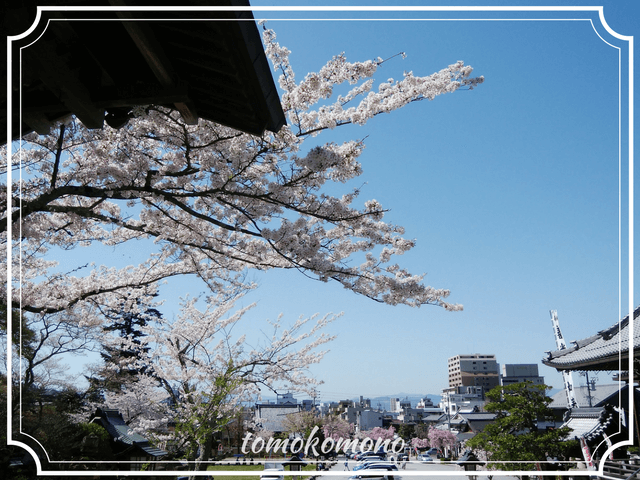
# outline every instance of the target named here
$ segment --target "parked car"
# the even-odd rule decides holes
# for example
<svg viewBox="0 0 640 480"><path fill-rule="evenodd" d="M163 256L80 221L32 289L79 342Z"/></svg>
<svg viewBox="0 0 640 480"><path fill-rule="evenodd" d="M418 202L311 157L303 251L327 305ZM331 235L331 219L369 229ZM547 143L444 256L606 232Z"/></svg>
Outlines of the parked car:
<svg viewBox="0 0 640 480"><path fill-rule="evenodd" d="M364 478L365 480L380 479L389 480L393 480L395 476L382 473L385 472L391 472L398 471L398 467L394 464L388 463L371 463L368 467L363 470L367 470L367 475L364 476L360 475L356 475L349 477L349 480L358 480ZM381 475L380 476L374 475L368 475L372 471L379 471Z"/></svg>
<svg viewBox="0 0 640 480"><path fill-rule="evenodd" d="M382 474L382 470L380 475L370 475L368 474L364 476L360 475L356 475L349 477L349 480L358 480L362 479L367 480L394 480L402 478L398 476L397 473L395 475L386 475ZM384 472L387 473L389 472Z"/></svg>
<svg viewBox="0 0 640 480"><path fill-rule="evenodd" d="M368 457L374 456L378 456L378 454L372 451L366 451L362 452L359 452L357 460L358 459L362 459Z"/></svg>
<svg viewBox="0 0 640 480"><path fill-rule="evenodd" d="M262 480L284 480L284 466L281 464L270 462L266 462L265 467L263 471L260 475Z"/></svg>
<svg viewBox="0 0 640 480"><path fill-rule="evenodd" d="M352 468L355 470L361 470L367 465L370 463L376 462L380 462L381 460L377 458L373 459L369 458L365 460L363 460L356 465L356 466Z"/></svg>
<svg viewBox="0 0 640 480"><path fill-rule="evenodd" d="M398 469L397 465L387 462L373 462L365 465L364 469L367 470L382 470L393 471L393 470L397 471Z"/></svg>
<svg viewBox="0 0 640 480"><path fill-rule="evenodd" d="M437 448L431 448L426 452L425 453L433 457L438 457L439 453Z"/></svg>
<svg viewBox="0 0 640 480"><path fill-rule="evenodd" d="M390 462L386 462L378 459L368 459L357 465L353 468L354 471L364 469L368 469L373 464L377 464L394 465L394 464Z"/></svg>
<svg viewBox="0 0 640 480"><path fill-rule="evenodd" d="M361 454L357 456L356 460L357 460L361 461L369 458L373 458L382 459L386 458L386 453L384 452L376 452L369 451L365 452L362 452Z"/></svg>
<svg viewBox="0 0 640 480"><path fill-rule="evenodd" d="M423 454L418 455L418 460L422 462L423 463L429 463L434 461L432 457L428 454L427 453L423 453Z"/></svg>
<svg viewBox="0 0 640 480"><path fill-rule="evenodd" d="M358 461L361 461L368 457L372 456L373 454L373 452L368 451L366 452L359 452L356 454L355 454L353 458Z"/></svg>

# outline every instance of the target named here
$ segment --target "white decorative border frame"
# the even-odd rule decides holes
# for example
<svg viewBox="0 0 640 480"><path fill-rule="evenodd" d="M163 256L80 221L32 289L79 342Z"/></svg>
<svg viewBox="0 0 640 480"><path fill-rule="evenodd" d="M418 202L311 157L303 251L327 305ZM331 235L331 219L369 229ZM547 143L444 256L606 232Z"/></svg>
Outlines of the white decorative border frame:
<svg viewBox="0 0 640 480"><path fill-rule="evenodd" d="M629 324L629 358L631 362L634 357L633 346L634 330L633 313L635 308L634 299L634 203L634 37L619 34L610 28L604 17L604 6L403 6L313 6L185 7L158 6L142 7L107 7L38 6L35 21L29 30L17 36L7 37L7 161L10 166L12 154L12 133L11 114L15 107L12 101L12 43L21 40L33 32L40 22L42 13L46 11L71 12L88 11L172 11L179 10L193 12L217 10L222 11L322 12L453 12L457 14L464 12L481 13L491 12L500 13L564 13L573 12L585 14L597 13L601 24L610 36L627 43L628 55L626 59L628 90L623 92L622 64L625 60L622 56L622 48L609 43L601 36L590 18L581 18L577 20L590 20L597 35L606 43L619 50L619 161L620 189L619 220L620 236L619 255L620 287L622 287L622 151L623 139L627 140L628 156L628 253L628 310L631 316ZM12 439L12 420L11 403L13 396L11 377L12 359L10 353L7 358L7 432L8 444L21 447L29 452L35 460L38 475L67 476L106 475L130 476L174 476L179 475L208 476L210 472L160 471L60 471L44 470L35 451L24 443ZM445 476L476 475L481 472L441 471L403 471L402 476L425 476L440 475ZM616 448L627 445L633 445L634 423L628 421L629 439L612 445L603 455L597 474L603 477L604 459ZM596 471L559 471L555 472L545 471L545 475L563 476L594 475ZM628 97L628 113L626 139L623 129L622 100L626 93ZM492 476L532 475L532 471L491 471ZM7 259L11 258L12 235L13 229L7 215ZM11 322L11 309L8 309L7 336L7 352L11 352L12 327ZM11 292L12 264L7 261L7 299L12 298ZM245 476L249 471L216 471L215 476ZM629 418L634 418L634 389L629 387ZM503 21L511 18L477 18L465 19L459 18L441 19L436 20L448 20ZM7 168L7 198L11 197L12 170ZM315 472L314 476L344 476L345 472ZM575 20L567 18L550 19L524 18L520 20ZM634 385L633 369L629 368L629 384ZM79 462L59 461L50 463L75 463Z"/></svg>

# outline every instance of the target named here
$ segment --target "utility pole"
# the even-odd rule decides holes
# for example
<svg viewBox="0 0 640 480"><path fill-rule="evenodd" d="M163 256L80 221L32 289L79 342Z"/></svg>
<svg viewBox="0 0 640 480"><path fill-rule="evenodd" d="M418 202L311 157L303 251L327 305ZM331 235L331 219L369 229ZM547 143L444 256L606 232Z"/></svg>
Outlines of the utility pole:
<svg viewBox="0 0 640 480"><path fill-rule="evenodd" d="M448 406L447 410L448 418L448 427L449 433L451 430L451 407L450 396L451 392L448 392L447 397Z"/></svg>
<svg viewBox="0 0 640 480"><path fill-rule="evenodd" d="M580 375L586 377L586 381L587 395L589 407L593 407L593 397L592 392L595 391L595 385L598 379L597 377L589 378L589 372L587 371L583 371L585 372L580 372Z"/></svg>

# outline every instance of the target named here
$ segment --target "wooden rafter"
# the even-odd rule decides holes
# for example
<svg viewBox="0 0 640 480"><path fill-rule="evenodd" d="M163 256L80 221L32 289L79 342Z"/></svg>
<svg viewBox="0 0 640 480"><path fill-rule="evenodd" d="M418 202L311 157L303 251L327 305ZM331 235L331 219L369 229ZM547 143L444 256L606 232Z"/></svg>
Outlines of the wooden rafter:
<svg viewBox="0 0 640 480"><path fill-rule="evenodd" d="M102 128L104 121L105 112L94 104L88 89L78 75L78 70L70 67L64 58L57 54L52 44L47 42L38 42L24 50L24 61L32 62L40 72L42 81L50 89L59 92L59 97L63 104L71 111L89 128Z"/></svg>
<svg viewBox="0 0 640 480"><path fill-rule="evenodd" d="M148 26L141 22L133 20L131 16L128 12L118 12L117 14L123 21L123 25L150 68L161 85L166 88L171 89L176 87L176 76L170 61L165 54L161 46ZM188 124L197 124L198 116L195 107L191 101L182 101L174 102L174 106L181 114L184 121ZM124 2L112 2L112 4L124 4Z"/></svg>

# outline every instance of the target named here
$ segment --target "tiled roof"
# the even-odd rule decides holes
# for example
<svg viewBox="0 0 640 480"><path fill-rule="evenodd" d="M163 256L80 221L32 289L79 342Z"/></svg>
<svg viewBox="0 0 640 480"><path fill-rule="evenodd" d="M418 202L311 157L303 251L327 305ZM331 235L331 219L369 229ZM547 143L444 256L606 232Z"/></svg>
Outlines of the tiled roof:
<svg viewBox="0 0 640 480"><path fill-rule="evenodd" d="M452 425L459 425L467 423L465 422L467 421L463 418L451 418L451 420L446 422L449 423Z"/></svg>
<svg viewBox="0 0 640 480"><path fill-rule="evenodd" d="M472 413L462 413L458 414L463 417L468 421L490 421L495 420L497 414L486 412L474 412Z"/></svg>
<svg viewBox="0 0 640 480"><path fill-rule="evenodd" d="M463 432L465 433L460 433L456 434L457 440L460 442L462 442L469 439L474 437L477 434L473 432Z"/></svg>
<svg viewBox="0 0 640 480"><path fill-rule="evenodd" d="M167 452L152 446L147 439L131 430L124 420L118 410L112 409L98 409L97 415L102 419L102 424L116 442L138 447L145 451L149 456L160 457L166 455Z"/></svg>
<svg viewBox="0 0 640 480"><path fill-rule="evenodd" d="M497 415L495 413L485 412L472 412L468 413L458 413L459 417L463 418L471 430L475 433L483 430L486 426L494 421Z"/></svg>
<svg viewBox="0 0 640 480"><path fill-rule="evenodd" d="M438 414L436 415L427 415L426 417L422 417L422 421L423 420L426 422L436 422L442 418L447 416L442 414Z"/></svg>
<svg viewBox="0 0 640 480"><path fill-rule="evenodd" d="M617 394L619 391L621 386L618 384L597 384L591 392L591 406L600 406L601 403L613 395ZM574 394L579 407L589 407L588 390L586 386L574 387ZM561 390L552 396L553 401L549 406L552 408L561 409L568 408L565 390Z"/></svg>
<svg viewBox="0 0 640 480"><path fill-rule="evenodd" d="M629 340L629 314L627 316L608 329L603 330L592 336L578 341L570 348L549 352L547 358L542 360L542 364L561 370L603 370L616 371L620 369L628 370ZM640 311L640 307L636 307L633 314L634 336L633 340L634 356L640 356Z"/></svg>
<svg viewBox="0 0 640 480"><path fill-rule="evenodd" d="M613 411L601 406L596 408L582 408L572 409L570 416L563 426L569 427L572 431L569 438L578 438L583 437L590 442L597 440L607 430L614 420L614 416Z"/></svg>

